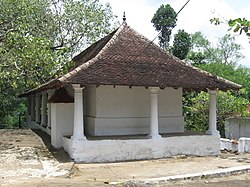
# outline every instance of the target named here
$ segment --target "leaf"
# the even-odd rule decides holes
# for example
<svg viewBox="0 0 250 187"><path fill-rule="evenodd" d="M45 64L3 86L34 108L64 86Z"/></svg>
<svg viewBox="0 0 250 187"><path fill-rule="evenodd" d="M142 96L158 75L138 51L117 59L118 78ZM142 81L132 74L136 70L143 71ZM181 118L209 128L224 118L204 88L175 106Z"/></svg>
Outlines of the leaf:
<svg viewBox="0 0 250 187"><path fill-rule="evenodd" d="M234 32L238 32L240 28L240 24L239 26L238 24L234 30Z"/></svg>

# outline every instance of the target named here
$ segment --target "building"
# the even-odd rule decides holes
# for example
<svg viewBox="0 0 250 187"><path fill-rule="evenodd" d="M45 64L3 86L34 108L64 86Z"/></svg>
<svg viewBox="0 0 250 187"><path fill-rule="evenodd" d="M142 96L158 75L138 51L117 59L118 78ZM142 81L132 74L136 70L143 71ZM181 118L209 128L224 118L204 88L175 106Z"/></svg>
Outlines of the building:
<svg viewBox="0 0 250 187"><path fill-rule="evenodd" d="M39 127L51 134L51 139L53 147L63 147L75 161L90 162L105 162L160 158L181 154L202 156L207 155L217 155L220 151L220 136L216 128L216 90L238 90L241 86L196 68L167 53L131 28L124 22L122 26L92 45L74 58L75 67L66 74L42 85L21 95L28 98L28 123L35 125L40 124ZM206 91L210 93L209 123L209 130L203 134L185 133L184 128L184 121L182 107L182 95L184 91Z"/></svg>
<svg viewBox="0 0 250 187"><path fill-rule="evenodd" d="M242 137L249 138L250 138L250 117L233 117L235 118L230 118L226 120L225 127L225 137L229 139L236 140L237 140Z"/></svg>

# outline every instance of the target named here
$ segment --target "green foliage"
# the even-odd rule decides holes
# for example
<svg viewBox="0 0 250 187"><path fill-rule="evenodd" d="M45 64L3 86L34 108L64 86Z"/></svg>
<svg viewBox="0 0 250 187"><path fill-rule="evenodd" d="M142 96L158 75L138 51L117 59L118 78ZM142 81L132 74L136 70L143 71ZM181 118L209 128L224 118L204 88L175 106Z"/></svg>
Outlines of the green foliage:
<svg viewBox="0 0 250 187"><path fill-rule="evenodd" d="M231 20L227 21L228 27L229 25L229 30L233 30L236 33L242 34L243 31L250 39L250 21L245 18L238 18L236 19L229 19ZM220 18L217 17L215 18L210 19L210 22L213 24L218 25L225 22L220 19Z"/></svg>
<svg viewBox="0 0 250 187"><path fill-rule="evenodd" d="M182 60L186 58L187 55L191 48L191 38L189 34L183 30L178 30L177 34L175 34L173 43L172 50L173 55L177 57Z"/></svg>
<svg viewBox="0 0 250 187"><path fill-rule="evenodd" d="M192 64L196 65L197 64L209 63L211 59L213 56L213 49L210 42L208 40L201 32L197 32L193 34L191 34L191 49L188 54L187 53L186 59L192 62Z"/></svg>
<svg viewBox="0 0 250 187"><path fill-rule="evenodd" d="M16 95L58 76L59 76L72 66L71 58L86 47L91 43L96 41L101 37L108 33L113 27L112 23L114 18L111 9L109 5L104 6L100 4L98 0L21 0L0 0L0 74L0 97L3 101L0 106L0 124L8 122L13 123L16 121L10 119L16 116L16 112L22 112L24 107L19 107L23 100L16 100Z"/></svg>
<svg viewBox="0 0 250 187"><path fill-rule="evenodd" d="M228 22L228 24L234 32L239 32L239 34L242 34L242 32L246 32L245 33L249 38L250 36L250 21L246 20L248 19L242 18L238 18L236 19L230 19Z"/></svg>
<svg viewBox="0 0 250 187"><path fill-rule="evenodd" d="M185 105L184 104L185 124L185 128L189 130L201 132L205 132L208 128L208 124L209 102L209 94L204 92L202 92L194 97L192 97L196 94L193 93L188 96L190 97L184 97L184 103L189 103ZM229 92L223 92L219 91L217 95L217 128L220 132L223 137L224 135L224 123L227 118L235 116L246 116L250 114L246 112L246 107L249 103L249 100L236 96L232 93L228 91Z"/></svg>
<svg viewBox="0 0 250 187"><path fill-rule="evenodd" d="M173 45L171 48L169 44L171 38L172 30L176 25L177 19L177 15L173 8L168 4L166 5L161 5L156 12L153 17L151 21L157 32L158 31L159 32L158 36L159 42L160 47L170 52L175 56L181 59L181 60L185 59L185 58L189 51L191 47L191 38L189 34L183 30L178 30L177 34L175 34L174 38Z"/></svg>
<svg viewBox="0 0 250 187"><path fill-rule="evenodd" d="M204 53L199 51L197 52L193 51L189 51L189 52L186 57L186 58L189 62L190 60L191 62L194 66L197 65L206 63L206 59L207 57Z"/></svg>
<svg viewBox="0 0 250 187"><path fill-rule="evenodd" d="M242 66L236 66L228 64L221 64L215 63L212 63L208 64L204 64L198 65L198 67L204 70L221 77L239 84L243 86L244 91L241 91L241 93L240 97L247 98L245 99L250 99L250 68L249 68Z"/></svg>
<svg viewBox="0 0 250 187"><path fill-rule="evenodd" d="M214 51L216 52L217 59L221 58L222 60L218 62L220 62L227 65L229 64L234 65L238 64L236 63L238 62L244 58L244 57L241 52L240 52L242 48L239 44L235 43L235 37L231 36L230 34L226 34L226 35L219 39L218 42L217 47Z"/></svg>
<svg viewBox="0 0 250 187"><path fill-rule="evenodd" d="M210 23L216 25L220 25L222 22L220 18L216 17L215 17L211 19L210 18Z"/></svg>
<svg viewBox="0 0 250 187"><path fill-rule="evenodd" d="M177 19L177 15L173 8L168 4L166 5L161 5L156 12L153 17L151 21L156 30L160 32L160 35L158 36L159 40L159 44L163 49L167 49L169 46L170 37L172 32L172 30L176 25Z"/></svg>
<svg viewBox="0 0 250 187"><path fill-rule="evenodd" d="M208 128L208 104L209 100L208 95L204 94L205 93L199 94L193 92L191 93L186 93L183 98L183 107L185 122L185 129L197 132L205 132Z"/></svg>
<svg viewBox="0 0 250 187"><path fill-rule="evenodd" d="M242 48L239 44L235 43L235 38L227 33L224 37L218 39L216 46L213 46L208 40L205 36L203 36L201 32L197 32L191 35L192 39L192 47L186 58L187 60L191 61L194 65L209 63L222 63L228 65L235 65L244 57L240 52Z"/></svg>

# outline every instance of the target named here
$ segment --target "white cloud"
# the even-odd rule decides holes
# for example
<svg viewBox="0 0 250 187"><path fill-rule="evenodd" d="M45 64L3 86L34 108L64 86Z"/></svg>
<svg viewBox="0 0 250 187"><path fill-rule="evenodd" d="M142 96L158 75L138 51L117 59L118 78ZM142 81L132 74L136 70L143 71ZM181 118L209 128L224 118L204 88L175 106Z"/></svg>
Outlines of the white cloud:
<svg viewBox="0 0 250 187"><path fill-rule="evenodd" d="M128 25L135 29L136 30L150 39L152 39L157 33L155 32L151 22L151 20L156 10L154 6L148 1L144 0L135 0L137 1L131 0L122 1L116 0L101 0L101 2L109 2L115 15L118 16L119 21L122 22L123 13L125 10Z"/></svg>
<svg viewBox="0 0 250 187"><path fill-rule="evenodd" d="M229 4L229 0L211 0L207 1L201 0L191 0L178 16L177 26L174 30L175 33L179 29L185 29L188 33L193 33L197 31L201 31L205 35L207 36L210 41L215 42L217 38L221 37L227 33L228 27L226 24L224 24L217 26L211 24L209 20L214 17L220 17L226 20L232 18L245 17L250 20L250 4L242 7L244 8L237 10ZM103 3L109 2L110 3L114 13L117 15L119 20L122 21L122 16L124 11L126 12L127 22L130 26L151 40L158 34L154 29L151 20L154 14L161 4L169 4L178 12L181 8L188 0L160 0L156 1L150 0L128 0L124 1L120 0L99 0ZM250 44L248 38L242 35L236 37L238 43L239 43L245 48L241 52L247 57L241 63L250 67Z"/></svg>

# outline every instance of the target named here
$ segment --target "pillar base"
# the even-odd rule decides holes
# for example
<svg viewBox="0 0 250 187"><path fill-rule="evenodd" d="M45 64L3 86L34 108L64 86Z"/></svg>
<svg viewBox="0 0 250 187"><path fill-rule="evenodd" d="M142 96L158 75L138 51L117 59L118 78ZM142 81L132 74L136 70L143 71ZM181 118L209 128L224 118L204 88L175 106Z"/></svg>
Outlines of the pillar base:
<svg viewBox="0 0 250 187"><path fill-rule="evenodd" d="M26 122L27 124L31 123L31 115L27 115L27 119Z"/></svg>
<svg viewBox="0 0 250 187"><path fill-rule="evenodd" d="M157 139L161 138L161 135L157 134L151 134L147 135L148 138L153 139Z"/></svg>
<svg viewBox="0 0 250 187"><path fill-rule="evenodd" d="M207 133L205 134L211 135L220 136L220 132L218 130L214 130L214 131L209 130L205 132Z"/></svg>
<svg viewBox="0 0 250 187"><path fill-rule="evenodd" d="M47 126L47 124L43 123L41 124L45 129Z"/></svg>
<svg viewBox="0 0 250 187"><path fill-rule="evenodd" d="M70 137L72 138L70 139L75 140L87 140L86 136L82 135L76 135L78 136L74 135Z"/></svg>

